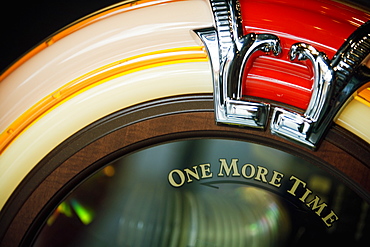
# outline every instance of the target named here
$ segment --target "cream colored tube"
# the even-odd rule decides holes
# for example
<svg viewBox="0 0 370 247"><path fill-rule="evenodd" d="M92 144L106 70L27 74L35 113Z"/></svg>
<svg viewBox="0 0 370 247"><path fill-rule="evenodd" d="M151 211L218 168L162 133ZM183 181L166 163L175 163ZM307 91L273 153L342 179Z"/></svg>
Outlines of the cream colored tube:
<svg viewBox="0 0 370 247"><path fill-rule="evenodd" d="M134 73L114 79L91 89L67 101L63 104L59 106L35 123L9 146L0 158L0 187L3 191L0 195L0 205L2 206L15 188L35 165L49 152L59 144L80 129L106 115L123 108L149 100L171 96L192 93L212 93L212 79L209 65L206 61L202 63L189 63L169 65L150 69Z"/></svg>
<svg viewBox="0 0 370 247"><path fill-rule="evenodd" d="M31 106L65 84L80 76L105 65L125 58L154 51L173 48L195 46L200 44L194 37L191 30L211 26L213 18L206 1L197 0L178 1L140 8L115 14L83 28L63 38L37 54L3 80L0 84L0 133L4 131L9 125Z"/></svg>
<svg viewBox="0 0 370 247"><path fill-rule="evenodd" d="M128 58L147 53L175 48L199 46L200 42L191 30L212 26L212 15L207 1L199 0L163 2L168 3L161 3L148 7L143 6L132 11L122 11L111 15L65 37L37 54L13 72L0 83L0 133L4 131L22 114L42 99L78 77L103 67L108 64ZM0 210L13 191L33 167L49 152L64 140L92 122L113 112L123 108L149 100L159 98L190 93L212 93L212 80L209 62L190 62L178 64L165 65L136 72L115 78L88 90L58 105L33 124L8 146L0 157Z"/></svg>
<svg viewBox="0 0 370 247"><path fill-rule="evenodd" d="M352 99L344 108L341 113L338 117L335 122L339 125L353 133L361 138L370 144L370 107L366 105L355 99Z"/></svg>
<svg viewBox="0 0 370 247"><path fill-rule="evenodd" d="M75 79L83 75L112 63L144 54L169 49L199 46L200 42L191 30L213 26L213 18L207 1L199 0L165 2L160 0L156 6L138 8L132 11L123 11L113 14L69 35L37 54L7 77L0 84L0 133L4 131L20 116L39 101ZM22 180L42 158L59 144L82 128L115 111L149 100L171 96L193 93L212 93L212 75L209 62L184 62L158 66L115 77L70 98L50 110L11 143L0 157L0 209L4 205L11 194ZM370 116L370 108L352 100L346 107L336 122L369 142L370 138Z"/></svg>

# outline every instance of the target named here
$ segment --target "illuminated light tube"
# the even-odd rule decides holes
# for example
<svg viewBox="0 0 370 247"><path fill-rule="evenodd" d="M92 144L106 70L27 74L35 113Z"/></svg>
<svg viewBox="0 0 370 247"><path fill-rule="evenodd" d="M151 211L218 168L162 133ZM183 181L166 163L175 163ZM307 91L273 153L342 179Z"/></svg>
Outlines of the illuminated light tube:
<svg viewBox="0 0 370 247"><path fill-rule="evenodd" d="M52 35L43 42L38 45L10 66L4 73L0 75L0 82L24 63L38 53L66 36L100 20L120 13L127 12L135 10L142 8L154 6L160 4L169 3L182 0L159 0L155 1L149 0L143 0L139 1L135 0L126 0L98 11L87 16L77 21L72 23L64 28L60 30L55 34Z"/></svg>
<svg viewBox="0 0 370 247"><path fill-rule="evenodd" d="M13 66L3 75L0 90L6 97L0 96L0 115L0 129L4 136L12 136L3 147L7 147L0 156L0 185L6 192L0 195L0 208L4 205L11 193L28 172L49 152L60 143L77 131L100 118L120 109L150 100L176 95L213 92L210 64L203 53L199 52L200 42L190 30L212 26L213 22L207 1L195 0L191 1L140 1L136 7L137 13L130 15L129 11L121 11L128 15L120 15L111 9L107 16L103 14L92 21L86 23L48 41L46 46L37 48L22 60ZM195 47L197 55L171 64L165 62L157 67L152 67L129 74L117 74L118 78L107 74L104 83L100 83L97 76L91 85L87 85L68 94L61 94L59 89L68 89L67 85L83 75L90 75L91 71L100 72L107 64L114 67L116 62L131 58L138 59L140 54L153 55L153 52L175 49L182 49L186 47ZM33 106L45 98L54 99L54 105L40 113L19 130L8 127ZM142 29L131 36L118 36L122 30L130 30L139 23L140 28L148 25L160 33L149 32L143 40L146 44L137 44L138 38L149 30ZM338 125L344 121L345 111L351 105L360 112L363 104L349 104L337 121ZM154 23L147 19L142 20L154 13L160 21L165 19L172 24ZM348 125L342 125L347 129L365 139L369 137L370 133L360 134ZM117 39L101 39L95 33L110 34ZM52 67L59 75L51 75L46 71ZM120 32L112 33L116 25L121 26ZM361 126L364 117L355 119ZM177 15L171 15L172 21L167 18L170 11ZM157 3L151 8L145 8L153 3ZM23 83L26 88L17 88ZM133 16L137 16L137 22L133 21ZM93 43L84 43L92 39ZM157 39L162 36L167 39ZM60 54L63 50L67 53ZM75 107L80 107L78 112Z"/></svg>
<svg viewBox="0 0 370 247"><path fill-rule="evenodd" d="M8 70L0 86L0 137L0 200L1 218L0 243L22 242L25 246L40 233L41 224L57 226L62 220L70 218L81 226L91 224L88 228L98 226L98 230L109 231L113 228L97 225L99 219L112 223L104 214L112 210L97 210L99 206L124 204L113 217L119 225L118 238L124 244L124 237L145 244L148 233L163 233L172 245L187 241L189 245L200 245L216 243L250 243L249 239L256 240L255 244L266 246L286 237L303 236L301 229L306 229L304 241L312 234L343 223L346 229L352 229L348 222L365 214L356 206L366 207L356 196L368 198L369 184L366 180L370 172L367 159L355 152L364 148L366 155L370 151L361 140L333 125L317 150L308 150L289 140L273 136L271 125L262 132L247 128L229 127L215 122L212 101L212 92L217 96L217 85L213 87L215 59L207 55L205 48L194 30L209 30L213 28L212 7L208 0L169 0L149 1L127 1L106 9L76 23L46 41ZM304 63L291 67L286 55L288 37L280 38L283 29L276 33L282 42L283 55L275 57L259 57L253 62L241 91L247 100L266 100L266 120L272 122L273 110L288 105L302 109L306 108L311 88L311 74ZM368 89L356 93L343 108L336 122L369 143L370 136L370 93ZM92 195L75 187L87 180ZM235 104L235 109L254 113L247 104ZM102 186L101 178L112 181L114 186ZM353 201L357 208L348 212L343 212ZM332 227L328 234L341 233L340 228ZM347 188L355 188L358 195L347 194ZM268 11L280 18L281 14L271 7ZM176 178L165 174L179 174L181 182L174 182ZM106 197L112 187L117 194L110 198ZM290 234L290 230L297 230L297 235ZM217 5L220 0L210 0ZM290 29L290 22L283 22ZM307 11L307 17L311 17L311 11ZM98 175L98 169L106 175ZM299 4L292 0L293 7Z"/></svg>
<svg viewBox="0 0 370 247"><path fill-rule="evenodd" d="M339 125L353 133L361 138L370 144L370 96L369 92L370 92L369 88L366 88L353 97L353 98L343 109L335 121L335 123Z"/></svg>
<svg viewBox="0 0 370 247"><path fill-rule="evenodd" d="M72 81L63 86L41 100L23 114L7 128L4 132L0 134L0 156L14 139L41 117L49 111L69 98L88 90L90 88L105 82L115 77L121 76L129 73L163 65L190 62L206 62L208 61L202 47L186 47L182 48L174 49L149 53L118 61L95 70Z"/></svg>
<svg viewBox="0 0 370 247"><path fill-rule="evenodd" d="M4 192L0 196L0 205L3 206L10 194L29 171L49 152L60 143L80 129L106 115L114 112L120 109L150 100L177 95L203 93L212 93L212 79L208 62L189 62L187 63L173 64L156 67L117 77L83 92L59 105L41 118L33 124L17 138L11 144L0 157L0 187L4 188ZM94 104L92 109L92 101L99 104ZM151 85L156 85L155 89Z"/></svg>
<svg viewBox="0 0 370 247"><path fill-rule="evenodd" d="M111 14L108 18L103 18L71 33L44 49L31 56L26 63L22 63L16 70L4 77L0 84L0 129L0 133L4 132L8 126L12 123L32 106L42 99L55 92L66 84L86 74L110 64L140 55L170 49L199 46L200 42L190 30L212 25L207 3L203 1L196 0L194 1L157 1L153 2L167 3L153 6L149 4L133 11ZM168 16L168 12L185 13ZM158 16L153 21L152 15Z"/></svg>
<svg viewBox="0 0 370 247"><path fill-rule="evenodd" d="M109 9L83 24L77 22L53 39L52 45L37 48L3 74L0 86L0 131L6 141L1 143L3 151L0 157L0 183L4 192L0 196L0 207L1 209L11 194L22 180L42 158L60 143L79 130L106 115L130 106L155 99L177 95L204 93L212 93L212 82L209 62L201 43L193 32L189 31L213 25L207 1L199 0L189 1L145 1ZM24 114L30 114L31 120L15 122ZM81 82L89 76L90 81L85 80L85 84ZM152 15L158 16L153 20ZM45 104L45 100L52 104Z"/></svg>

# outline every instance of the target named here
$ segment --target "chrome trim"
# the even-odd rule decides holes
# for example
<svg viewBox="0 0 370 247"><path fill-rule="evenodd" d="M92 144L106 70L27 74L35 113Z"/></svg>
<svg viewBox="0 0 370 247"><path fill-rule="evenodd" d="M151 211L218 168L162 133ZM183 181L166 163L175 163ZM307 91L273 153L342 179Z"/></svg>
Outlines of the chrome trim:
<svg viewBox="0 0 370 247"><path fill-rule="evenodd" d="M333 79L333 71L330 66L330 61L324 53L318 51L312 46L305 43L297 43L291 46L289 55L291 61L302 61L307 59L310 60L313 66L314 76L314 80L312 94L308 107L303 115L277 107L274 110L271 123L271 132L274 134L281 135L288 138L302 143L310 147L314 147L316 145L309 140L310 133L313 132L315 127L323 117L329 104L333 89L332 83Z"/></svg>
<svg viewBox="0 0 370 247"><path fill-rule="evenodd" d="M216 122L225 124L240 125L248 127L261 128L265 128L268 118L270 105L262 102L244 101L242 98L242 82L243 74L251 68L252 58L265 54L278 56L281 51L280 42L277 36L269 34L257 34L251 33L242 37L242 27L239 9L239 4L237 0L210 0L215 20L215 27L195 31L206 46L211 62L213 74L215 112Z"/></svg>
<svg viewBox="0 0 370 247"><path fill-rule="evenodd" d="M370 81L370 69L362 64L363 60L370 54L370 20L354 32L341 47L331 61L324 54L319 52L311 46L303 43L293 45L291 49L291 60L302 60L309 59L313 65L314 73L314 84L312 96L305 114L301 114L277 107L274 110L271 122L271 133L284 137L313 149L317 148L324 135L327 131L342 108L351 96L364 85Z"/></svg>
<svg viewBox="0 0 370 247"><path fill-rule="evenodd" d="M328 106L328 102L330 98L332 90L333 71L330 67L330 62L326 55L322 52L318 52L315 48L307 44L303 43L299 43L292 45L289 56L292 62L296 60L300 61L308 59L310 60L313 66L314 76L314 80L312 94L309 104L305 113L304 112L304 116L316 122L320 120L320 114L325 110L324 108Z"/></svg>
<svg viewBox="0 0 370 247"><path fill-rule="evenodd" d="M331 64L332 67L335 72L336 82L336 94L346 86L348 82L348 78L354 74L356 69L360 66L364 59L369 55L370 51L370 21L368 21L357 29L346 41L338 50L336 54L333 58Z"/></svg>
<svg viewBox="0 0 370 247"><path fill-rule="evenodd" d="M295 43L290 50L290 59L294 62L309 60L312 65L314 74L314 80L311 99L306 110L303 114L280 107L275 107L272 116L270 127L272 133L303 145L312 149L316 148L344 104L361 86L370 81L370 69L360 63L370 54L370 20L354 32L337 52L332 61L323 53L306 43ZM260 34L250 33L244 36L238 0L210 0L215 22L214 27L194 31L204 43L210 59L213 74L215 115L217 123L236 125L264 129L268 122L270 110L270 104L244 98L242 94L242 76L249 71L256 56L265 55L279 55L281 51L280 41L277 36L270 34Z"/></svg>

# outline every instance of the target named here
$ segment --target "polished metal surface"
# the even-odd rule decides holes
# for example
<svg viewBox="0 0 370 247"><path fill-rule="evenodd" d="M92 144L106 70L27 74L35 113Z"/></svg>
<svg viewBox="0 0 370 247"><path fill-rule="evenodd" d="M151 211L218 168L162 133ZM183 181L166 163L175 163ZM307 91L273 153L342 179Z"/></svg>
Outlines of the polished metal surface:
<svg viewBox="0 0 370 247"><path fill-rule="evenodd" d="M315 149L332 123L333 120L340 111L342 107L354 93L370 81L370 69L361 63L368 57L370 50L370 20L352 34L337 52L332 61L327 58L325 54L319 52L313 47L307 44L301 43L292 46L290 54L293 61L296 57L299 60L309 59L313 66L314 76L314 80L312 96L307 109L303 115L301 114L277 107L274 110L271 125L271 132L307 146L307 147Z"/></svg>
<svg viewBox="0 0 370 247"><path fill-rule="evenodd" d="M275 107L273 111L270 126L272 133L306 146L311 149L316 148L344 104L361 86L370 81L369 69L361 64L368 55L370 50L370 25L368 21L350 36L331 61L326 54L317 50L313 45L301 42L291 45L289 54L291 62L298 62L311 61L306 66L311 67L314 74L311 99L305 112L301 113L281 107ZM262 34L250 33L246 35L241 34L243 29L239 4L238 0L210 0L215 22L215 27L195 31L206 46L211 62L213 74L215 113L217 123L236 125L265 129L270 115L270 104L243 97L242 92L243 75L247 74L252 66L255 58L262 55L271 55L278 56L282 50L279 37L272 34Z"/></svg>
<svg viewBox="0 0 370 247"><path fill-rule="evenodd" d="M330 62L326 55L316 50L313 46L303 43L297 43L292 46L290 50L290 58L292 61L296 60L301 61L307 59L311 61L314 73L314 81L311 99L307 108L303 115L277 107L274 110L271 125L271 132L294 140L302 143L310 147L314 147L315 144L309 141L308 139L316 124L324 117L323 113L328 106L329 101L332 94L333 86L333 71L330 67Z"/></svg>
<svg viewBox="0 0 370 247"><path fill-rule="evenodd" d="M246 127L264 128L267 122L270 105L262 102L243 101L241 91L243 74L247 72L252 65L252 59L263 54L278 56L281 51L280 42L277 36L269 34L256 34L252 33L242 36L242 26L238 6L238 2L234 0L227 1L219 0L211 0L211 4L216 24L216 28L209 28L195 31L204 43L207 48L212 65L213 75L215 102L216 121L219 123L248 126Z"/></svg>

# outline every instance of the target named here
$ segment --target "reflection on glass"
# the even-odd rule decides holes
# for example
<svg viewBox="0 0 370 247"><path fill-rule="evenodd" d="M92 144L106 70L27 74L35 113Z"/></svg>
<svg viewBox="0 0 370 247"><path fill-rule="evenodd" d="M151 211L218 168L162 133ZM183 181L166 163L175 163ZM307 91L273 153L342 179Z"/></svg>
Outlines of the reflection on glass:
<svg viewBox="0 0 370 247"><path fill-rule="evenodd" d="M109 164L72 191L48 218L34 242L34 246L228 246L312 246L312 240L320 238L320 244L351 243L364 243L370 239L365 233L369 229L368 216L369 206L344 186L309 162L279 150L255 144L230 140L208 139L173 142L151 147L123 157ZM328 220L331 212L335 212L338 220ZM355 209L358 209L355 220L353 217ZM171 173L174 185L170 182Z"/></svg>

